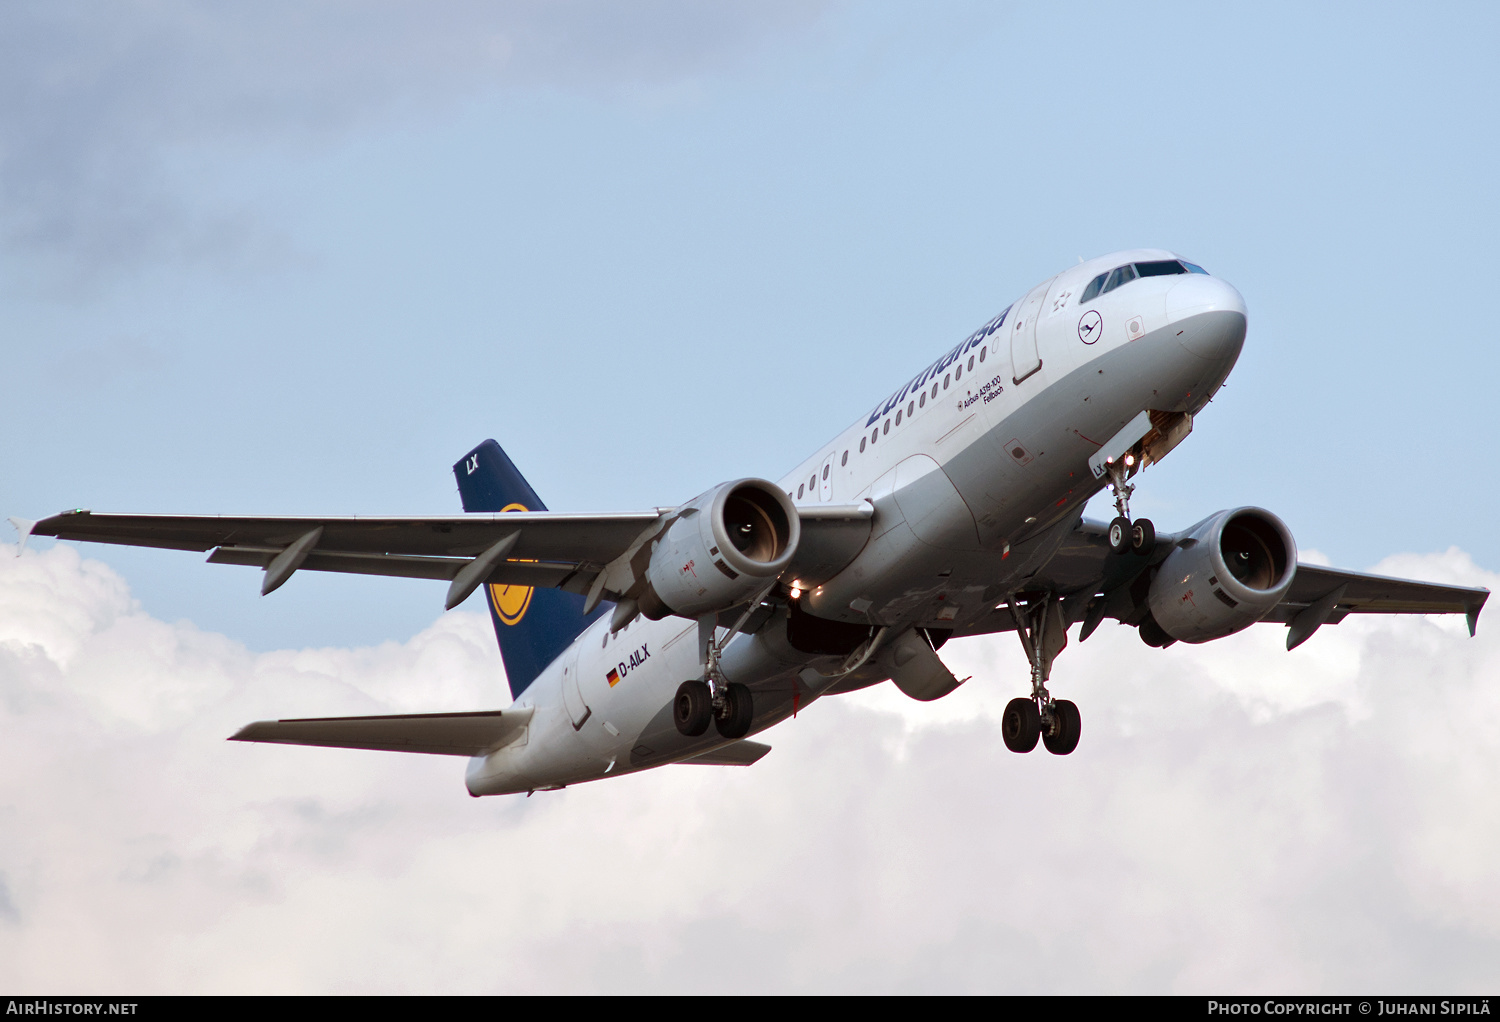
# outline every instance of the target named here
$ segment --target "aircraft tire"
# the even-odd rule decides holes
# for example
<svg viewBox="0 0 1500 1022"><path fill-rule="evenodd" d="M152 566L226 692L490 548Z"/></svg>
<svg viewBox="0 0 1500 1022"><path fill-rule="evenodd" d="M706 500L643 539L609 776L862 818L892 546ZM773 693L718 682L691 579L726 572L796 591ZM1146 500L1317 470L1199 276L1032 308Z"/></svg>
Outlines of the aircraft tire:
<svg viewBox="0 0 1500 1022"><path fill-rule="evenodd" d="M1040 716L1034 701L1026 698L1015 698L1008 703L1002 719L1002 737L1007 748L1012 752L1025 753L1032 751L1035 747L1041 732Z"/></svg>
<svg viewBox="0 0 1500 1022"><path fill-rule="evenodd" d="M680 684L673 702L674 723L681 734L690 737L700 736L706 731L713 717L710 687L704 681L690 680Z"/></svg>
<svg viewBox="0 0 1500 1022"><path fill-rule="evenodd" d="M1108 531L1109 544L1112 552L1118 555L1122 555L1130 549L1132 534L1132 527L1128 518L1120 516L1111 521Z"/></svg>
<svg viewBox="0 0 1500 1022"><path fill-rule="evenodd" d="M1055 733L1045 734L1042 740L1048 751L1056 755L1067 755L1076 749L1081 733L1081 716L1076 704L1068 700L1057 700L1052 707L1055 720Z"/></svg>
<svg viewBox="0 0 1500 1022"><path fill-rule="evenodd" d="M751 691L743 684L731 683L728 687L726 711L722 717L717 717L715 721L719 733L725 738L734 739L742 738L749 732L753 719L753 700Z"/></svg>
<svg viewBox="0 0 1500 1022"><path fill-rule="evenodd" d="M1148 519L1143 518L1135 521L1132 526L1130 533L1130 543L1132 552L1141 556L1149 556L1154 550L1156 539L1154 524Z"/></svg>

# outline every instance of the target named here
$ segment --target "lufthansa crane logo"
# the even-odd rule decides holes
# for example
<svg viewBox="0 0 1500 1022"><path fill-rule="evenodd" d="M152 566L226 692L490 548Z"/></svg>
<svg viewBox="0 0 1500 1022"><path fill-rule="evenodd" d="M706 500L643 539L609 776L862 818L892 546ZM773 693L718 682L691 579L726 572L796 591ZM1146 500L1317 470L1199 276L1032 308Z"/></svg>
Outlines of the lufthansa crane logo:
<svg viewBox="0 0 1500 1022"><path fill-rule="evenodd" d="M487 587L492 608L501 621L508 626L513 626L519 623L526 614L533 596L533 587L529 586L491 584ZM513 502L502 509L502 513L530 510L523 505Z"/></svg>
<svg viewBox="0 0 1500 1022"><path fill-rule="evenodd" d="M1081 341L1086 344L1094 344L1102 332L1102 315L1096 310L1090 310L1080 319L1077 329L1078 335Z"/></svg>

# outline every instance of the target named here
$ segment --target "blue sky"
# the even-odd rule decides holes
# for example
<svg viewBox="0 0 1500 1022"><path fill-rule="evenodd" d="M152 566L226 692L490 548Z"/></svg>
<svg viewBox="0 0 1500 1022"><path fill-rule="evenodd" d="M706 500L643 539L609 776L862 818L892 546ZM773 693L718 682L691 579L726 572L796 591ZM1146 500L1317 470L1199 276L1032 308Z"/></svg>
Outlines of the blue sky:
<svg viewBox="0 0 1500 1022"><path fill-rule="evenodd" d="M480 438L497 437L556 509L614 509L678 503L724 477L781 474L919 363L1076 258L1142 244L1176 248L1239 286L1253 317L1244 358L1190 442L1144 480L1137 507L1171 530L1230 504L1257 503L1284 515L1302 544L1356 568L1394 552L1463 546L1485 563L1500 557L1493 531L1480 527L1495 487L1479 470L1494 434L1488 393L1496 361L1485 318L1494 287L1492 11L1277 7L1019 8L991 4L746 6L581 4L450 7L428 20L399 5L324 5L312 19L275 4L258 14L167 4L97 20L20 7L4 112L12 139L0 171L9 198L0 313L10 379L0 509L32 519L65 507L173 512L438 513L457 507L447 467ZM438 589L421 583L309 578L263 602L248 570L200 567L195 556L103 550L155 613L189 617L261 647L407 636L428 622ZM509 46L468 44L489 31Z"/></svg>
<svg viewBox="0 0 1500 1022"><path fill-rule="evenodd" d="M1494 448L1497 26L1495 6L694 2L267 2L241 6L143 2L10 3L0 13L0 514L37 518L61 510L321 514L457 511L451 464L482 438L498 438L554 509L612 510L677 503L726 478L779 475L1027 288L1082 258L1136 245L1175 248L1241 289L1252 319L1242 360L1187 442L1141 477L1134 508L1168 532L1240 503L1268 507L1333 564L1469 584L1495 584ZM750 966L745 989L1025 991L1285 991L1488 989L1500 940L1494 628L1433 619L1345 621L1288 655L1270 625L1203 647L1148 650L1126 629L1107 629L1060 660L1052 686L1085 706L1084 745L1067 761L1005 754L996 718L1026 669L1007 636L955 642L943 654L970 683L938 704L913 704L887 687L818 705L767 736L775 751L751 771L669 769L530 799L466 799L456 763L440 758L226 746L221 738L258 717L467 709L505 698L486 619L441 609L441 584L303 574L262 600L257 573L185 554L39 542L0 569L0 979L12 990L289 991L700 990L707 942Z"/></svg>

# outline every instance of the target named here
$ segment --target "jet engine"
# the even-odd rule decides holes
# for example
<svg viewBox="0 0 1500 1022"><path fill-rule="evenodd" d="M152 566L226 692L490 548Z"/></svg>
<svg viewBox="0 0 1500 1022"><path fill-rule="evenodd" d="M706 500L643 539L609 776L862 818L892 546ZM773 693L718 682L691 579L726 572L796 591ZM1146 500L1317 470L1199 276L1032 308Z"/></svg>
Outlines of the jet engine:
<svg viewBox="0 0 1500 1022"><path fill-rule="evenodd" d="M662 537L654 543L646 573L647 584L638 601L641 613L654 621L670 614L692 617L727 609L750 598L789 567L801 536L799 514L785 492L769 481L744 479L719 485L684 506Z"/></svg>
<svg viewBox="0 0 1500 1022"><path fill-rule="evenodd" d="M1200 643L1233 634L1266 617L1287 593L1296 571L1297 557L1294 540L1284 523L1274 515L1257 507L1221 511L1193 527L1161 565L1147 596L1152 617L1168 637L1190 643Z"/></svg>

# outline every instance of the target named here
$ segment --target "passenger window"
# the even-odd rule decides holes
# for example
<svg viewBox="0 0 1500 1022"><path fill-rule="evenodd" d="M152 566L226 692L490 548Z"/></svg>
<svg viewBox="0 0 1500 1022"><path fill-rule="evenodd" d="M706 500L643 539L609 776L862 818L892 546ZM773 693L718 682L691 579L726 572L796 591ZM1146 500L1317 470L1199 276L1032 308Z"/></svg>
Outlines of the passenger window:
<svg viewBox="0 0 1500 1022"><path fill-rule="evenodd" d="M878 438L879 434L879 429L878 427L873 431L870 439L872 444L876 442Z"/></svg>
<svg viewBox="0 0 1500 1022"><path fill-rule="evenodd" d="M864 453L866 449L866 439L862 436L859 449L860 453Z"/></svg>
<svg viewBox="0 0 1500 1022"><path fill-rule="evenodd" d="M827 480L829 476L830 470L830 465L824 465L822 472L822 479Z"/></svg>
<svg viewBox="0 0 1500 1022"><path fill-rule="evenodd" d="M914 412L916 407L915 400L909 403L907 413L909 419Z"/></svg>
<svg viewBox="0 0 1500 1022"><path fill-rule="evenodd" d="M975 359L972 355L968 361L967 367L966 367L969 371L973 370L975 363Z"/></svg>
<svg viewBox="0 0 1500 1022"><path fill-rule="evenodd" d="M1168 275L1178 275L1187 272L1183 264L1175 260L1168 260L1139 263L1135 264L1135 269L1140 277L1144 277Z"/></svg>
<svg viewBox="0 0 1500 1022"><path fill-rule="evenodd" d="M841 467L846 466L848 460L849 454L849 450L844 450L841 461Z"/></svg>
<svg viewBox="0 0 1500 1022"><path fill-rule="evenodd" d="M945 375L942 385L944 389L948 389L950 381L950 377Z"/></svg>
<svg viewBox="0 0 1500 1022"><path fill-rule="evenodd" d="M898 410L895 419L895 424L899 426L901 422L903 414L903 410Z"/></svg>
<svg viewBox="0 0 1500 1022"><path fill-rule="evenodd" d="M919 400L919 406L924 407L927 400L927 394L924 390Z"/></svg>
<svg viewBox="0 0 1500 1022"><path fill-rule="evenodd" d="M937 397L939 390L939 384L935 381L932 387L931 396L935 399Z"/></svg>
<svg viewBox="0 0 1500 1022"><path fill-rule="evenodd" d="M810 477L809 481L808 486L809 491L815 489L817 484L817 476L815 472L814 475Z"/></svg>
<svg viewBox="0 0 1500 1022"><path fill-rule="evenodd" d="M979 355L979 360L981 363L985 361L987 350L987 346L982 347Z"/></svg>
<svg viewBox="0 0 1500 1022"><path fill-rule="evenodd" d="M887 419L883 425L882 433L888 433L891 425L891 420Z"/></svg>
<svg viewBox="0 0 1500 1022"><path fill-rule="evenodd" d="M800 499L804 496L805 486L799 485L797 493L797 499Z"/></svg>
<svg viewBox="0 0 1500 1022"><path fill-rule="evenodd" d="M955 371L953 375L954 382L957 382L961 377L963 371L963 367L961 364Z"/></svg>

